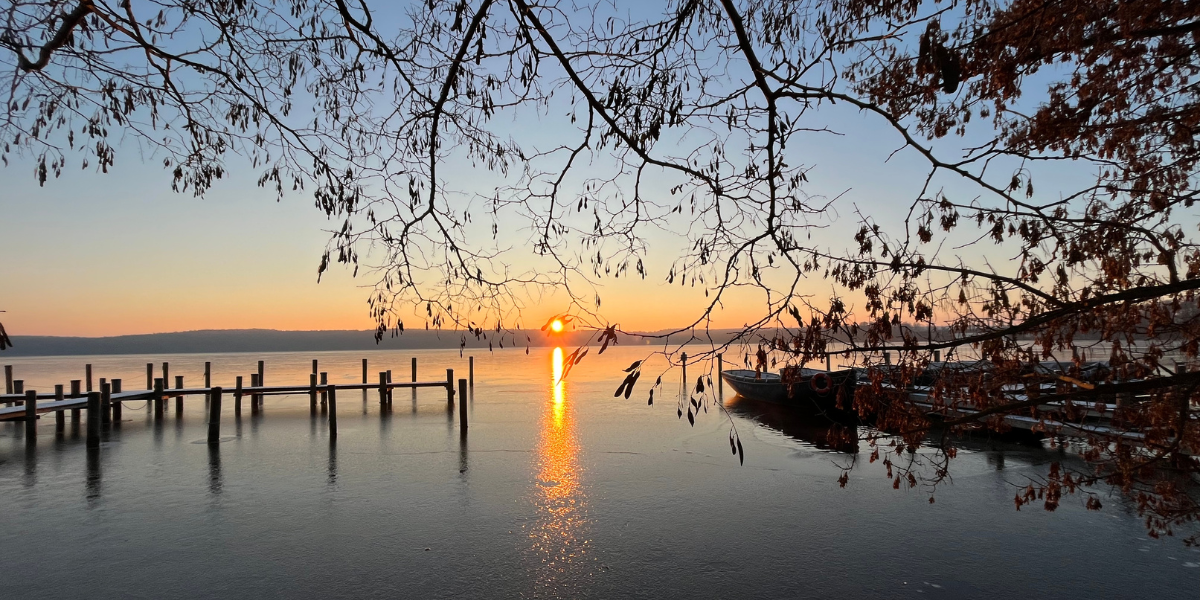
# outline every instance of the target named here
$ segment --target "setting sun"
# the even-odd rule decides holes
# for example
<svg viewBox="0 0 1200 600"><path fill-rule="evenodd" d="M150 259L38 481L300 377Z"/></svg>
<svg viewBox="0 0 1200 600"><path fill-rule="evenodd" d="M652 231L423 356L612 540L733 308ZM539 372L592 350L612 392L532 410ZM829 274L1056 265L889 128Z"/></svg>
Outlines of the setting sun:
<svg viewBox="0 0 1200 600"><path fill-rule="evenodd" d="M558 333L563 331L564 325L562 321L556 318L551 324L550 328L553 332Z"/></svg>

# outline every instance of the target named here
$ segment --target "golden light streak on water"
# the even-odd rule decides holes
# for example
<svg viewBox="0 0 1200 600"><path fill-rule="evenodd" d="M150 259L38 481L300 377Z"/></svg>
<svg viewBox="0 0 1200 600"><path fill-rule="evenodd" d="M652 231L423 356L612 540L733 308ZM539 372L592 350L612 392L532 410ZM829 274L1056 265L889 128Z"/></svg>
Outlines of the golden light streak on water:
<svg viewBox="0 0 1200 600"><path fill-rule="evenodd" d="M540 590L555 593L567 592L562 586L577 587L590 573L587 556L589 543L588 534L587 502L581 480L582 471L579 458L580 449L575 430L574 410L566 390L567 383L563 380L564 356L561 348L555 348L552 355L551 401L546 403L541 418L539 440L536 451L536 487L533 494L537 516L530 530L531 547L540 564L537 583Z"/></svg>

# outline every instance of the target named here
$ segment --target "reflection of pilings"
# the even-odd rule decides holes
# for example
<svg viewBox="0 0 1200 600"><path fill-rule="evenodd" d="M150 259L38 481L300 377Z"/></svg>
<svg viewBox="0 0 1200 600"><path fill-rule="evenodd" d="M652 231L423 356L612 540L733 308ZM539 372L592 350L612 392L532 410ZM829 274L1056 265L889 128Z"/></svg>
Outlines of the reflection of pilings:
<svg viewBox="0 0 1200 600"><path fill-rule="evenodd" d="M468 437L465 429L460 432L459 448L460 447L459 455L460 463L460 473L465 473L468 469Z"/></svg>
<svg viewBox="0 0 1200 600"><path fill-rule="evenodd" d="M102 475L101 470L100 452L98 448L88 448L86 452L86 468L85 491L87 500L92 501L100 498L101 492Z"/></svg>
<svg viewBox="0 0 1200 600"><path fill-rule="evenodd" d="M337 482L337 462L336 437L331 437L330 439L327 469L328 485L332 487L336 486Z"/></svg>
<svg viewBox="0 0 1200 600"><path fill-rule="evenodd" d="M31 488L35 486L37 482L37 448L36 443L27 443L25 447L24 468L24 487Z"/></svg>
<svg viewBox="0 0 1200 600"><path fill-rule="evenodd" d="M222 475L220 457L220 448L219 444L210 444L208 447L209 469L209 493L215 496L221 494L222 490Z"/></svg>

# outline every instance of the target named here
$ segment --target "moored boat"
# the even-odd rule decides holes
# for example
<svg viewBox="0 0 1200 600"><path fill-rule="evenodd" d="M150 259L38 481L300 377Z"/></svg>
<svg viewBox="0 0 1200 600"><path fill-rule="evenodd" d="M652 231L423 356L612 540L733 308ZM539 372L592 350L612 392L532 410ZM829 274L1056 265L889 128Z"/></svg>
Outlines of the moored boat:
<svg viewBox="0 0 1200 600"><path fill-rule="evenodd" d="M746 369L734 369L721 371L721 376L731 389L744 398L783 405L829 417L833 421L843 423L854 423L858 419L853 410L853 396L857 378L854 368L829 372L812 369L792 367L783 369L781 373L758 372Z"/></svg>

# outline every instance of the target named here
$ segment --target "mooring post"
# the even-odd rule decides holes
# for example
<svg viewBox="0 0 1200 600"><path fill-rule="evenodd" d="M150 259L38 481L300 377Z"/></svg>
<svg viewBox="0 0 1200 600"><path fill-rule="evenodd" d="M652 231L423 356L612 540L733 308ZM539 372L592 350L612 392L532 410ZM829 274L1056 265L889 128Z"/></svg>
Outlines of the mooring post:
<svg viewBox="0 0 1200 600"><path fill-rule="evenodd" d="M327 388L328 384L328 372L320 372L320 385L322 389L321 396L321 404L326 405L328 401L328 392Z"/></svg>
<svg viewBox="0 0 1200 600"><path fill-rule="evenodd" d="M154 367L153 363L147 363L146 368L147 379L146 388L148 390L153 390L153 381Z"/></svg>
<svg viewBox="0 0 1200 600"><path fill-rule="evenodd" d="M159 419L163 418L164 408L164 397L165 381L161 378L154 378L154 385L153 395L154 407L154 418Z"/></svg>
<svg viewBox="0 0 1200 600"><path fill-rule="evenodd" d="M258 363L258 385L261 387L265 386L265 361L261 360ZM262 399L262 395L260 393L260 404Z"/></svg>
<svg viewBox="0 0 1200 600"><path fill-rule="evenodd" d="M933 353L933 360L936 364L941 362L941 354L940 350L934 350Z"/></svg>
<svg viewBox="0 0 1200 600"><path fill-rule="evenodd" d="M884 364L886 365L890 365L891 363L891 356L890 352L886 351L883 352Z"/></svg>
<svg viewBox="0 0 1200 600"><path fill-rule="evenodd" d="M175 399L175 411L177 417L181 417L183 410L183 402L184 398L183 395L177 395ZM181 391L184 387L184 377L177 375L175 378L175 388Z"/></svg>
<svg viewBox="0 0 1200 600"><path fill-rule="evenodd" d="M61 408L55 411L55 428L57 433L62 433L65 429L65 411ZM64 388L63 384L55 384L55 402L60 402L65 399Z"/></svg>
<svg viewBox="0 0 1200 600"><path fill-rule="evenodd" d="M251 410L252 414L257 414L258 408L258 396L257 391L251 391L250 396ZM254 373L250 374L251 382L250 388L254 389L258 387L258 375Z"/></svg>
<svg viewBox="0 0 1200 600"><path fill-rule="evenodd" d="M100 444L100 410L101 394L98 392L89 392L87 395L87 430L86 447L91 448L98 448Z"/></svg>
<svg viewBox="0 0 1200 600"><path fill-rule="evenodd" d="M105 426L111 425L111 385L101 378L100 387L101 398L100 413L101 424Z"/></svg>
<svg viewBox="0 0 1200 600"><path fill-rule="evenodd" d="M723 353L717 353L717 377L718 395L718 399L723 399L723 377L720 375L723 370Z"/></svg>
<svg viewBox="0 0 1200 600"><path fill-rule="evenodd" d="M459 403L458 401L460 428L460 433L465 434L468 428L468 422L466 406L468 383L468 379L459 379L458 383L459 391Z"/></svg>
<svg viewBox="0 0 1200 600"><path fill-rule="evenodd" d="M473 399L474 379L474 357L471 355L468 359L468 365L469 369L468 378L468 383L472 399Z"/></svg>
<svg viewBox="0 0 1200 600"><path fill-rule="evenodd" d="M13 394L19 395L24 393L24 380L14 380L13 387ZM5 404L10 407L15 404L12 402L6 402Z"/></svg>
<svg viewBox="0 0 1200 600"><path fill-rule="evenodd" d="M4 367L5 377L5 394L13 394L13 365L7 365Z"/></svg>
<svg viewBox="0 0 1200 600"><path fill-rule="evenodd" d="M413 357L411 360L411 381L415 383L417 380L417 357ZM415 386L413 389L415 390Z"/></svg>
<svg viewBox="0 0 1200 600"><path fill-rule="evenodd" d="M92 364L85 364L85 369L86 389L89 393L93 391L93 387Z"/></svg>
<svg viewBox="0 0 1200 600"><path fill-rule="evenodd" d="M169 376L169 363L165 361L162 364L162 375L163 387L164 391L169 384L170 385L171 380Z"/></svg>
<svg viewBox="0 0 1200 600"><path fill-rule="evenodd" d="M336 439L337 435L336 400L336 386L331 384L327 386L328 406L328 412L329 434L331 440Z"/></svg>
<svg viewBox="0 0 1200 600"><path fill-rule="evenodd" d="M387 390L386 401L388 405L391 405L394 389L390 386L393 382L392 371L388 370L386 373L388 386Z"/></svg>
<svg viewBox="0 0 1200 600"><path fill-rule="evenodd" d="M379 394L381 406L386 405L387 401L387 373L382 371L379 374Z"/></svg>
<svg viewBox="0 0 1200 600"><path fill-rule="evenodd" d="M366 358L361 359L362 365L362 383L365 384L369 383L368 370L368 359Z"/></svg>
<svg viewBox="0 0 1200 600"><path fill-rule="evenodd" d="M36 443L37 427L37 392L34 390L28 390L25 396L25 422L26 444L32 444Z"/></svg>
<svg viewBox="0 0 1200 600"><path fill-rule="evenodd" d="M204 364L204 388L211 388L211 362L207 361Z"/></svg>
<svg viewBox="0 0 1200 600"><path fill-rule="evenodd" d="M71 380L70 385L70 391L71 389L70 397L77 398L82 396L81 387L81 380ZM77 425L81 415L81 409L73 407L71 415L72 423Z"/></svg>
<svg viewBox="0 0 1200 600"><path fill-rule="evenodd" d="M208 426L208 435L207 442L211 445L218 444L220 440L220 417L221 411L222 389L218 387L211 388L211 400L209 405Z"/></svg>
<svg viewBox="0 0 1200 600"><path fill-rule="evenodd" d="M684 385L685 395L690 393L688 380L687 373L687 353L683 352L681 356L682 373L682 377Z"/></svg>
<svg viewBox="0 0 1200 600"><path fill-rule="evenodd" d="M446 369L446 386L448 402L448 408L453 409L455 392L454 387L454 373L453 369Z"/></svg>
<svg viewBox="0 0 1200 600"><path fill-rule="evenodd" d="M243 376L236 376L235 398L235 416L240 416L241 412L242 399L243 395L242 389L243 387ZM211 401L210 406L211 408Z"/></svg>
<svg viewBox="0 0 1200 600"><path fill-rule="evenodd" d="M112 402L111 418L114 425L119 427L122 414L122 402L119 400ZM122 379L113 379L111 383L111 390L113 394L118 394L122 392Z"/></svg>
<svg viewBox="0 0 1200 600"><path fill-rule="evenodd" d="M315 372L310 374L309 384L310 408L310 414L315 415L317 411L317 397L318 393L317 389L318 381L318 376Z"/></svg>

